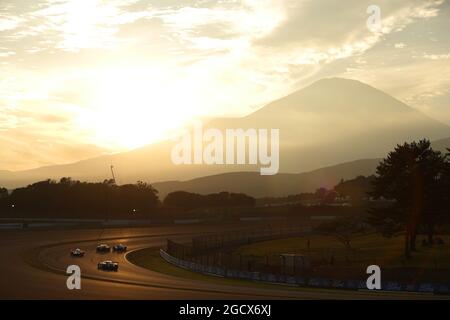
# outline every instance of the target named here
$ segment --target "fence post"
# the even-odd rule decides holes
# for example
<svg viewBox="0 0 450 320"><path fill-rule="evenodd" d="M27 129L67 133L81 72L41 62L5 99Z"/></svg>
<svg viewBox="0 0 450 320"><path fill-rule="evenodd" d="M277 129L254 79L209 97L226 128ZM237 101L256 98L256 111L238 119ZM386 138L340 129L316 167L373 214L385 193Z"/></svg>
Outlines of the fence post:
<svg viewBox="0 0 450 320"><path fill-rule="evenodd" d="M293 274L296 275L297 274L296 265L296 260L297 260L294 256L293 258Z"/></svg>

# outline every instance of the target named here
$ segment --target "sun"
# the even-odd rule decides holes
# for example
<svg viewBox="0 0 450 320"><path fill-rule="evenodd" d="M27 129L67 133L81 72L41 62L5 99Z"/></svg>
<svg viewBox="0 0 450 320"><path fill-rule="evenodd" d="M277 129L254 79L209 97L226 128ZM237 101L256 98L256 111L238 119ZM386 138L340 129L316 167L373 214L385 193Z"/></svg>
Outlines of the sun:
<svg viewBox="0 0 450 320"><path fill-rule="evenodd" d="M98 145L117 150L124 150L136 148L147 144L167 138L170 132L181 126L192 118L195 108L191 92L185 85L181 86L174 83L170 74L157 68L129 68L125 69L111 69L102 71L97 81L94 98L92 100L88 116L83 117L83 127L88 128L93 132L93 142Z"/></svg>

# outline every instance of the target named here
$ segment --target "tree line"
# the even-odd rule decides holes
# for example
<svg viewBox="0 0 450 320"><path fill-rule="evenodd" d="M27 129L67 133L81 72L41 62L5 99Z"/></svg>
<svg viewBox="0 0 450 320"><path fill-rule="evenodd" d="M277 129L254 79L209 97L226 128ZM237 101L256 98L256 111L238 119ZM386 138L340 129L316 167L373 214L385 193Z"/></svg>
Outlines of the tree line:
<svg viewBox="0 0 450 320"><path fill-rule="evenodd" d="M235 193L223 192L204 195L182 191L177 191L168 194L164 200L163 204L168 207L181 208L189 210L203 208L232 207L251 207L255 205L255 198L249 196L241 193Z"/></svg>
<svg viewBox="0 0 450 320"><path fill-rule="evenodd" d="M97 183L83 182L69 178L63 178L59 181L49 180L37 182L26 187L14 189L10 195L0 198L0 209L9 216L42 217L40 216L54 217L111 218L117 216L142 216L154 210L160 203L158 196L158 191L148 184L140 181L136 184L116 185L112 179Z"/></svg>
<svg viewBox="0 0 450 320"><path fill-rule="evenodd" d="M91 218L111 219L116 218L147 218L156 214L161 214L172 208L180 213L191 209L211 207L233 207L254 206L255 199L244 194L240 194L224 192L213 194L203 195L181 191L172 192L166 196L162 203L159 198L158 191L149 184L140 181L135 184L116 185L114 180L106 180L102 182L83 182L69 178L63 178L58 181L48 180L37 182L24 187L15 189L9 194L7 189L0 187L0 215L10 217L14 217Z"/></svg>

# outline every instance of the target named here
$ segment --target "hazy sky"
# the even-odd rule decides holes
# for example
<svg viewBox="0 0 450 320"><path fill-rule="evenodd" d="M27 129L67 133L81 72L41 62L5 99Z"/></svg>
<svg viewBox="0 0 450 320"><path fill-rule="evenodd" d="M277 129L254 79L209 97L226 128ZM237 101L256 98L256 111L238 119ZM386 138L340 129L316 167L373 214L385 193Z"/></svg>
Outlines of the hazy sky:
<svg viewBox="0 0 450 320"><path fill-rule="evenodd" d="M385 91L443 122L450 124L450 1L400 0L226 0L160 0L154 1L132 0L0 0L0 169L16 170L50 164L74 161L107 152L127 150L161 138L165 133L195 116L244 115L271 101L324 77L336 76L358 79ZM373 4L381 8L382 28L376 34L366 28L367 7Z"/></svg>

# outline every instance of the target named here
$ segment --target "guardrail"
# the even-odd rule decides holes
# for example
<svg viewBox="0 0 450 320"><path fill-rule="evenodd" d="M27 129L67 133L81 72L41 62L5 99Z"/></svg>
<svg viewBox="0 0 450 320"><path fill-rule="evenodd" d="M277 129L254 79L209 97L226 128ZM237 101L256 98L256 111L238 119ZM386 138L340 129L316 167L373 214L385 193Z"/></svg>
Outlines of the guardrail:
<svg viewBox="0 0 450 320"><path fill-rule="evenodd" d="M23 225L20 223L3 223L5 224L0 224L0 229L7 230L23 229Z"/></svg>
<svg viewBox="0 0 450 320"><path fill-rule="evenodd" d="M346 280L330 279L318 277L290 276L288 275L232 270L216 266L209 266L198 263L180 259L172 256L162 249L160 249L160 256L169 263L181 268L200 273L222 277L241 279L277 284L286 284L294 286L316 288L336 289L359 290L367 290L366 281ZM396 282L382 282L382 291L421 293L436 294L450 294L450 286L443 284L424 283L416 284L404 284Z"/></svg>
<svg viewBox="0 0 450 320"><path fill-rule="evenodd" d="M158 219L136 220L116 220L88 219L55 219L31 218L27 219L7 218L0 218L0 230L38 229L53 228L76 227L95 227L99 228L108 227L134 227L156 225L163 224L167 225L178 224L182 225L206 223L214 221L210 219Z"/></svg>

